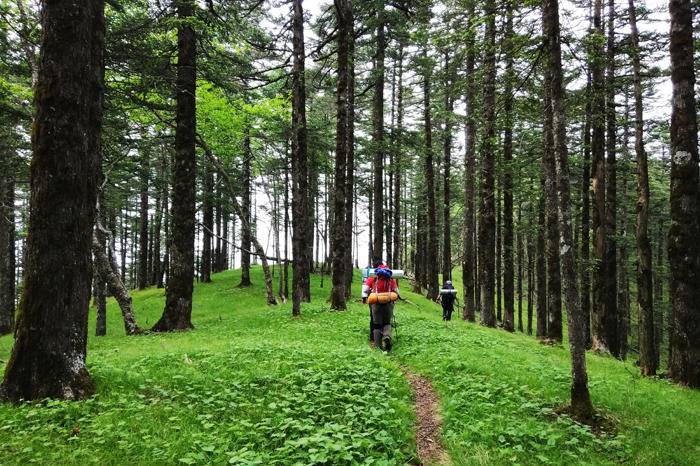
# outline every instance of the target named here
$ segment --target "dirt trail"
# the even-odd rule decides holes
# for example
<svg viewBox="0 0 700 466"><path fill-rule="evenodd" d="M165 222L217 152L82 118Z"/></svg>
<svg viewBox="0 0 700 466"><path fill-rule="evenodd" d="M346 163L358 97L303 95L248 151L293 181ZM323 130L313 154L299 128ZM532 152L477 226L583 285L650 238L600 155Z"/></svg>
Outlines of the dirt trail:
<svg viewBox="0 0 700 466"><path fill-rule="evenodd" d="M427 465L435 464L444 465L452 464L440 438L442 421L439 409L439 399L429 380L412 372L406 367L401 368L411 387L414 396L416 413L416 441L420 464Z"/></svg>

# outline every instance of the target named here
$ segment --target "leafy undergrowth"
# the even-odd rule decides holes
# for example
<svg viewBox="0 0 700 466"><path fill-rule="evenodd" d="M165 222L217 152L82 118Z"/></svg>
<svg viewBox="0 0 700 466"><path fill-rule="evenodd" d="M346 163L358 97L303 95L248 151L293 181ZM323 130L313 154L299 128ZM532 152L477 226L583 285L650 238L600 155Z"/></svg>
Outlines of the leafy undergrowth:
<svg viewBox="0 0 700 466"><path fill-rule="evenodd" d="M238 271L214 275L214 283L196 285L193 311L194 331L167 335L124 336L117 308L109 304L107 337L89 337L88 366L97 386L97 394L87 401L70 403L53 401L18 406L0 405L0 464L42 464L397 464L416 463L411 392L399 369L400 363L431 379L442 400L444 440L454 464L600 464L622 462L637 464L695 464L700 456L700 394L661 381L640 379L632 365L596 356L588 356L593 403L607 416L616 419L616 431L595 434L554 411L566 402L569 386L569 356L565 348L540 345L533 339L458 321L442 324L437 307L418 296L403 292L416 305L397 305L398 341L391 357L370 349L366 341L368 308L354 301L349 312L330 312L325 301L329 288L320 289L318 277L314 278L314 302L303 306L300 319L291 319L290 305L265 307L260 269L253 269L254 288L237 289ZM163 291L153 289L133 294L140 325L151 326L163 311ZM0 338L0 360L7 360L12 340Z"/></svg>

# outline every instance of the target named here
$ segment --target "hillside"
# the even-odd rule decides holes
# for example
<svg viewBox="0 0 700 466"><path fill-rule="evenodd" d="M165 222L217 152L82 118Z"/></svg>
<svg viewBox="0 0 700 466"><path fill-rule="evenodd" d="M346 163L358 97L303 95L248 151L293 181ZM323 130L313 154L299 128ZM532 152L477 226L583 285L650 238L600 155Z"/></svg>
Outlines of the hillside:
<svg viewBox="0 0 700 466"><path fill-rule="evenodd" d="M215 275L212 283L195 286L193 332L125 337L117 307L110 302L107 337L93 338L94 318L92 314L87 365L97 384L97 394L87 401L0 406L0 464L174 464L394 464L417 463L414 427L414 403L401 367L429 378L439 395L443 421L442 439L453 464L601 464L623 462L634 464L700 464L700 393L671 385L665 381L641 379L632 364L589 354L590 387L594 405L615 423L614 431L594 433L553 412L568 399L569 362L567 349L541 345L533 338L469 324L457 319L446 325L440 319L439 307L403 289L411 303L397 305L398 338L391 356L372 349L367 344L368 309L356 300L348 312L330 312L326 301L330 279L321 290L317 275L313 282L314 302L304 305L300 319L291 319L290 305L265 307L260 268L253 269L253 288L237 289L238 270ZM162 312L163 290L152 289L132 294L140 325L151 326ZM9 337L0 338L0 359L4 367L12 344Z"/></svg>

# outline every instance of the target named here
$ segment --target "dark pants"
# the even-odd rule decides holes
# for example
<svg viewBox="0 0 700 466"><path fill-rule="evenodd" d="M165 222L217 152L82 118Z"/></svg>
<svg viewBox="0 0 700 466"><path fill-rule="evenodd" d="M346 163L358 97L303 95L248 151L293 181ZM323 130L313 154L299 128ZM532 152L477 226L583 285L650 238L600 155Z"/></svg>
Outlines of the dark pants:
<svg viewBox="0 0 700 466"><path fill-rule="evenodd" d="M442 317L444 321L449 321L451 320L451 316L454 309L454 308L453 304L451 304L448 306L443 305L443 313Z"/></svg>
<svg viewBox="0 0 700 466"><path fill-rule="evenodd" d="M371 306L371 314L373 325L373 340L375 345L379 347L382 339L385 338L391 338L392 325L391 325L393 313L394 303L388 303L386 304L375 304Z"/></svg>

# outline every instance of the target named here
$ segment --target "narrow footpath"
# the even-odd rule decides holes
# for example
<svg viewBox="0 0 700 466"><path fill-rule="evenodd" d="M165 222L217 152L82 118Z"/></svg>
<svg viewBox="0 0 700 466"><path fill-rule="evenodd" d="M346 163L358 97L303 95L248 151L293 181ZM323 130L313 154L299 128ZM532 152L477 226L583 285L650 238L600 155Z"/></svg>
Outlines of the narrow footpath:
<svg viewBox="0 0 700 466"><path fill-rule="evenodd" d="M410 385L412 390L415 403L416 421L416 440L418 456L422 465L447 465L452 464L441 440L441 434L442 420L439 408L439 397L428 379L412 372L406 367L402 365L401 369Z"/></svg>

